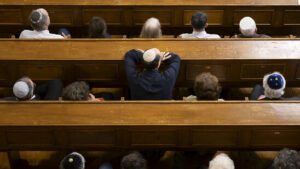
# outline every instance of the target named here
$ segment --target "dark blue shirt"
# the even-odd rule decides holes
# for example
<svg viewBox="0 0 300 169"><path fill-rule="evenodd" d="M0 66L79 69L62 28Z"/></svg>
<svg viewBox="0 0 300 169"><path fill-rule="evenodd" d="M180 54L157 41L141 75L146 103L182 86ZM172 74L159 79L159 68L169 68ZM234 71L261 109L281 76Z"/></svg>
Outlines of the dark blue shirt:
<svg viewBox="0 0 300 169"><path fill-rule="evenodd" d="M136 65L143 62L143 52L135 50L129 50L125 55L125 66L127 77L129 83L131 95L131 100L172 100L172 93L180 67L180 59L178 55L170 53L171 57L163 62L168 66L166 70L160 73L158 70L148 70L146 69L141 72L136 70Z"/></svg>

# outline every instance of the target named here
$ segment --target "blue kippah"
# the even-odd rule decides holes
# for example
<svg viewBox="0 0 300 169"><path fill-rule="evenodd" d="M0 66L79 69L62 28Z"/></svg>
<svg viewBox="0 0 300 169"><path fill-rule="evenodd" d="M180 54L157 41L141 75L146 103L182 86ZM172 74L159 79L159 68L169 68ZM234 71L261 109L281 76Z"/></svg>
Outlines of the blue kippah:
<svg viewBox="0 0 300 169"><path fill-rule="evenodd" d="M278 74L272 74L268 77L267 82L268 86L272 89L281 89L284 85L284 81L282 76Z"/></svg>

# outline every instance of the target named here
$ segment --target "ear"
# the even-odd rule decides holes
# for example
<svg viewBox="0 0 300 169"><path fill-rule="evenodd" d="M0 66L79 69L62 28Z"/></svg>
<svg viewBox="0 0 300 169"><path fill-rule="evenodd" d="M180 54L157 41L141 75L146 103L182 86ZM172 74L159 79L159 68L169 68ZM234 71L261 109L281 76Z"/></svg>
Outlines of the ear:
<svg viewBox="0 0 300 169"><path fill-rule="evenodd" d="M255 31L257 34L257 28L256 26Z"/></svg>
<svg viewBox="0 0 300 169"><path fill-rule="evenodd" d="M206 29L208 27L208 23L206 23L205 26Z"/></svg>

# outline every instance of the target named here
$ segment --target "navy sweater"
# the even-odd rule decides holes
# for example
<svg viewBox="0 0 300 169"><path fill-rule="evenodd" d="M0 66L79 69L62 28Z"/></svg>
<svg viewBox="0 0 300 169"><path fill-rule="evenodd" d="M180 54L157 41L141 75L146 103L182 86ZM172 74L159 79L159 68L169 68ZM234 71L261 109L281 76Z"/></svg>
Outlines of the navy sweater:
<svg viewBox="0 0 300 169"><path fill-rule="evenodd" d="M166 70L160 73L158 70L143 70L141 73L136 70L136 64L142 63L143 57L143 53L139 51L135 50L129 50L125 55L125 66L127 77L129 83L131 95L131 100L172 100L172 91L174 87L179 70L180 66L180 59L178 55L170 53L171 57L167 60L163 62L168 66Z"/></svg>

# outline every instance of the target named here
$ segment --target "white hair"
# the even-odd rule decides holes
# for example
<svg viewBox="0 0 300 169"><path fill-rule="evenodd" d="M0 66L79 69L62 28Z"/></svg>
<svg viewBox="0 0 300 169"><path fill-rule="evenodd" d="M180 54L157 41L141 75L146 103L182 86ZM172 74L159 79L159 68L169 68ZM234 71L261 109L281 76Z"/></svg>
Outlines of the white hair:
<svg viewBox="0 0 300 169"><path fill-rule="evenodd" d="M254 35L255 33L256 28L256 24L254 20L250 17L246 16L248 17L245 17L241 19L239 24L241 33L245 36L249 36L249 37Z"/></svg>
<svg viewBox="0 0 300 169"><path fill-rule="evenodd" d="M283 94L284 96L284 90L286 85L286 81L284 77L281 73L277 72L273 72L272 74L268 74L264 76L263 81L263 85L265 98L266 97L271 99L276 98L280 98ZM277 74L281 76L282 76L283 80L283 84L282 88L275 90L277 89L271 89L268 84L267 82L270 75L272 75L273 74Z"/></svg>
<svg viewBox="0 0 300 169"><path fill-rule="evenodd" d="M209 163L209 169L233 169L235 168L234 163L231 158L227 155L223 153L222 153L218 155L212 159Z"/></svg>
<svg viewBox="0 0 300 169"><path fill-rule="evenodd" d="M161 38L162 36L161 25L158 19L153 17L149 18L144 24L140 35L141 38Z"/></svg>

